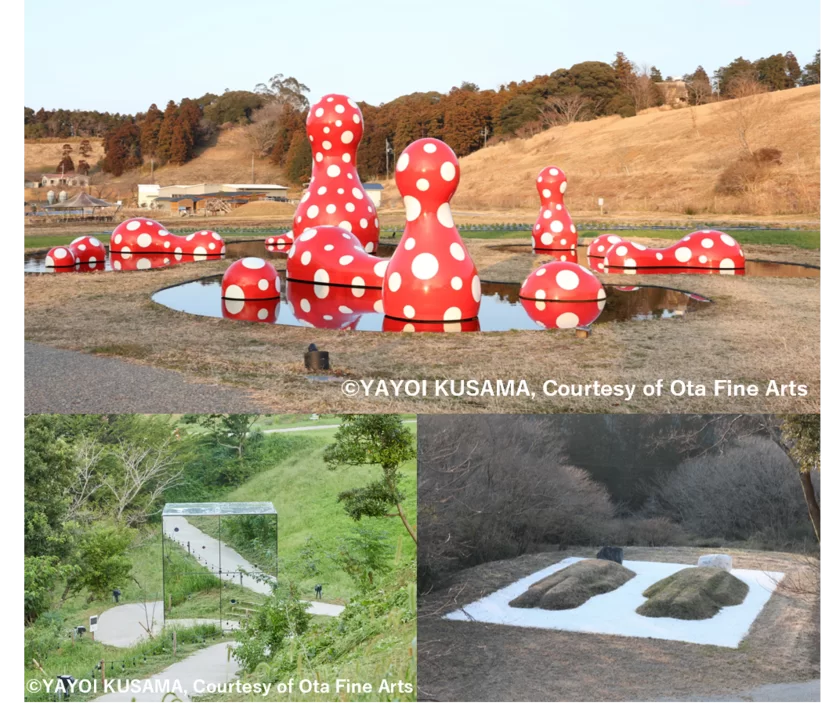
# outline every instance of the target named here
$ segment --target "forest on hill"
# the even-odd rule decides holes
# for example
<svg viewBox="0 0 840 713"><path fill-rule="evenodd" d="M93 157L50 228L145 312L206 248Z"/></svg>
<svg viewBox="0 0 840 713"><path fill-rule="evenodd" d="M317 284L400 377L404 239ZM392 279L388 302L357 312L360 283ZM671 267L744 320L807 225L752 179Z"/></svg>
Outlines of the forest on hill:
<svg viewBox="0 0 840 713"><path fill-rule="evenodd" d="M612 115L628 117L666 102L663 82L674 80L655 67L634 64L620 51L613 62L586 61L526 80L484 90L468 80L446 92L414 92L377 106L359 101L367 125L358 153L358 170L363 179L386 175L398 155L411 141L428 136L446 141L460 157L499 141L530 136L550 127ZM225 127L246 126L254 154L281 166L289 182L299 184L310 178L311 150L305 131L309 87L295 78L278 74L252 91L238 90L169 102L163 110L153 103L147 111L132 116L92 111L25 109L25 138L34 139L86 136L103 138L105 154L98 168L117 177L154 159L156 165L183 165ZM694 106L729 98L820 83L820 52L803 67L791 52L779 53L753 61L740 57L710 74L701 66L683 77L689 103Z"/></svg>

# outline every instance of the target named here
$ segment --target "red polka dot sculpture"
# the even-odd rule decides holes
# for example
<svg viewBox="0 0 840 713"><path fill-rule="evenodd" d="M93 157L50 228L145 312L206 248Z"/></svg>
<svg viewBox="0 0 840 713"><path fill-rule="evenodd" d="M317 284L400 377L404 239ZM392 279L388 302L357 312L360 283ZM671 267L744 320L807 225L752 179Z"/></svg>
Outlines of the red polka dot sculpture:
<svg viewBox="0 0 840 713"><path fill-rule="evenodd" d="M617 269L632 274L637 270L686 271L706 271L732 274L745 268L745 260L743 250L737 241L726 233L714 230L701 230L689 234L673 245L666 248L649 247L630 241L623 241L612 246L605 256L604 261L605 270Z"/></svg>
<svg viewBox="0 0 840 713"><path fill-rule="evenodd" d="M293 230L295 237L299 237L305 229L325 225L337 226L356 235L368 253L374 253L378 247L379 223L374 204L364 190L356 169L356 154L364 129L362 114L357 105L345 95L331 94L325 96L309 110L306 123L307 134L312 147L312 179L295 212Z"/></svg>
<svg viewBox="0 0 840 713"><path fill-rule="evenodd" d="M388 264L383 292L383 303L386 316L400 320L442 322L470 320L478 316L481 294L481 286L477 271L454 224L449 203L458 185L460 173L458 161L452 149L440 140L427 138L413 142L403 151L396 164L396 183L405 203L406 225L402 238Z"/></svg>
<svg viewBox="0 0 840 713"><path fill-rule="evenodd" d="M587 256L590 268L599 272L604 272L604 258L611 247L623 241L622 237L612 234L602 234L593 240L587 247Z"/></svg>
<svg viewBox="0 0 840 713"><path fill-rule="evenodd" d="M89 264L105 262L107 255L107 251L105 247L97 238L90 236L82 236L72 241L69 247L79 260L80 263L85 263Z"/></svg>
<svg viewBox="0 0 840 713"><path fill-rule="evenodd" d="M277 236L270 236L265 239L265 247L270 252L275 252L286 253L291 247L294 242L295 237L292 231L288 231L287 233Z"/></svg>
<svg viewBox="0 0 840 713"><path fill-rule="evenodd" d="M357 237L343 228L332 226L321 226L305 230L297 239L288 254L287 271L287 278L294 281L320 283L326 285L339 285L360 288L372 288L381 289L387 266L388 260L367 254Z"/></svg>
<svg viewBox="0 0 840 713"><path fill-rule="evenodd" d="M157 221L144 218L133 218L123 221L113 232L111 238L111 253L120 253L125 257L137 253L170 253L176 255L212 256L225 255L225 245L219 234L212 231L200 231L185 237L172 234Z"/></svg>
<svg viewBox="0 0 840 713"><path fill-rule="evenodd" d="M549 166L540 171L536 183L541 205L539 215L532 229L532 246L541 251L572 251L576 263L577 230L564 203L564 196L567 186L566 174L556 166Z"/></svg>
<svg viewBox="0 0 840 713"><path fill-rule="evenodd" d="M262 258L254 257L247 257L236 261L229 266L222 279L222 295L224 300L264 300L279 299L281 290L281 283L280 278L274 266Z"/></svg>
<svg viewBox="0 0 840 713"><path fill-rule="evenodd" d="M480 331L480 323L478 319L474 319L458 322L413 322L386 317L383 321L383 332L405 332L409 333L420 332L454 333L467 332L476 332Z"/></svg>
<svg viewBox="0 0 840 713"><path fill-rule="evenodd" d="M606 293L600 281L588 268L575 263L564 263L556 261L539 267L529 275L523 283L519 295L523 306L529 316L542 326L549 328L572 328L591 325L604 309Z"/></svg>
<svg viewBox="0 0 840 713"><path fill-rule="evenodd" d="M272 323L276 321L281 305L280 297L272 299L249 300L233 299L222 299L222 313L225 318L241 321Z"/></svg>
<svg viewBox="0 0 840 713"><path fill-rule="evenodd" d="M286 297L293 314L302 324L323 329L340 330L354 330L363 314L382 312L382 295L380 290L302 282L288 281L286 288Z"/></svg>
<svg viewBox="0 0 840 713"><path fill-rule="evenodd" d="M45 266L48 268L61 268L76 267L77 258L73 251L67 246L58 246L50 249L45 258Z"/></svg>

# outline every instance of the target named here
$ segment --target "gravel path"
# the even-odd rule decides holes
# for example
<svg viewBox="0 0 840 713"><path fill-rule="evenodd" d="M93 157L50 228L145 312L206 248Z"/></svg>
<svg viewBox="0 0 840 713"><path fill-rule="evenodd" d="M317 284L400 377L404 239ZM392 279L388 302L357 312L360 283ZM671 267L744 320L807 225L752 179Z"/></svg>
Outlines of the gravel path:
<svg viewBox="0 0 840 713"><path fill-rule="evenodd" d="M189 382L179 373L159 368L134 364L123 360L58 349L25 341L25 413L254 413L264 410L245 391L230 387Z"/></svg>

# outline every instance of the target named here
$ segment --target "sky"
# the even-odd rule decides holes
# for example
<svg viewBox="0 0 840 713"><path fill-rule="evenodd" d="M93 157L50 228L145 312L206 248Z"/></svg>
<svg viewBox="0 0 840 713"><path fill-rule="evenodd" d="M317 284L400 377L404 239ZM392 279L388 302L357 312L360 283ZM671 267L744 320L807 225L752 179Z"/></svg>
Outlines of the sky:
<svg viewBox="0 0 840 713"><path fill-rule="evenodd" d="M752 59L792 50L804 67L820 47L819 0L589 0L483 0L479 2L448 0L397 1L277 0L215 0L120 2L93 0L68 5L66 0L28 0L25 5L25 105L34 108L86 109L125 113L144 112L153 101L162 107L168 101L237 89L250 90L279 72L309 85L311 102L330 91L344 94L376 105L415 91L445 91L468 80L489 89L590 60L611 62L620 49L635 63L658 66L663 75L681 76L702 64L710 74L740 55Z"/></svg>

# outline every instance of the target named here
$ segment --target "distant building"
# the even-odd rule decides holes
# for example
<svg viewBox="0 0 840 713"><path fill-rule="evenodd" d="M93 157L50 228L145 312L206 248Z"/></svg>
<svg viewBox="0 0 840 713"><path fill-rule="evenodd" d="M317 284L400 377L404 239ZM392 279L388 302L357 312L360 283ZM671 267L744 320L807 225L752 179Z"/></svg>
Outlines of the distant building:
<svg viewBox="0 0 840 713"><path fill-rule="evenodd" d="M173 213L195 213L200 211L219 212L228 212L232 209L249 202L266 200L287 201L288 187L277 184L240 184L228 183L218 184L203 183L199 184L182 184L166 186L155 184L138 184L138 207L165 208L167 204Z"/></svg>
<svg viewBox="0 0 840 713"><path fill-rule="evenodd" d="M364 183L363 188L371 199L376 208L380 208L382 195L385 186L379 183Z"/></svg>
<svg viewBox="0 0 840 713"><path fill-rule="evenodd" d="M79 174L75 172L67 172L65 173L53 173L43 174L40 181L41 187L52 186L74 186L87 187L89 184L89 177L83 174Z"/></svg>
<svg viewBox="0 0 840 713"><path fill-rule="evenodd" d="M675 108L686 107L689 103L689 95L686 82L682 80L670 81L656 82L656 86L659 88L665 103Z"/></svg>

